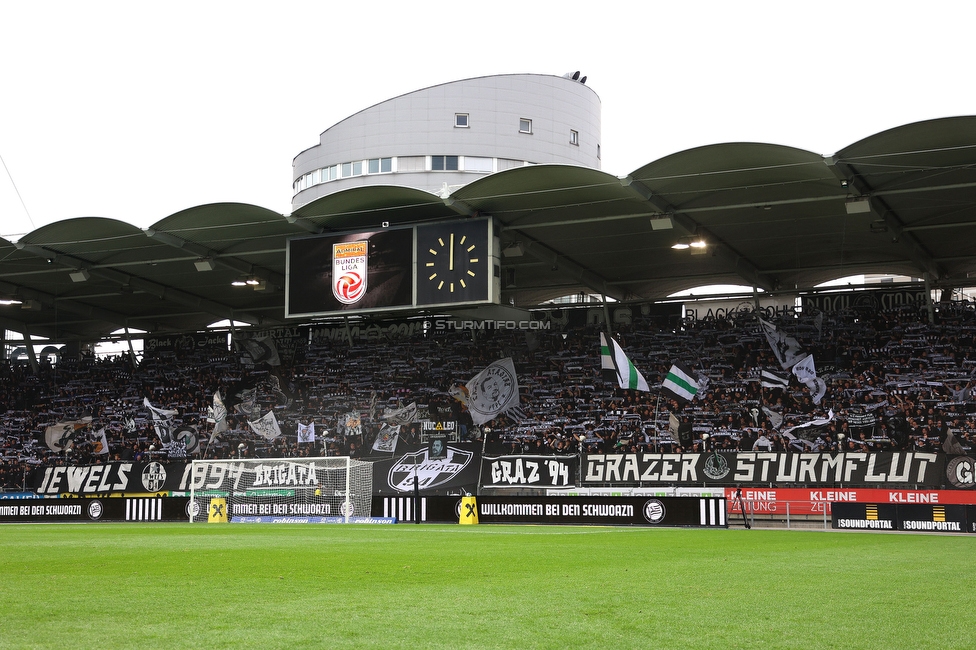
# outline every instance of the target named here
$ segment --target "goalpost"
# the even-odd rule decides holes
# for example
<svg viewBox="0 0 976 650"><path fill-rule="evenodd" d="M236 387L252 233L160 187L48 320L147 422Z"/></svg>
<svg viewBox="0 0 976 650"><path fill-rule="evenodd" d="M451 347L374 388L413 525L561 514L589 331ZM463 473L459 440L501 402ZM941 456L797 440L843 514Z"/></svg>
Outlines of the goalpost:
<svg viewBox="0 0 976 650"><path fill-rule="evenodd" d="M369 517L371 513L372 491L372 463L346 457L305 458L193 460L190 469L190 500L188 512L190 522L211 520L253 522L293 522L349 521L351 517Z"/></svg>

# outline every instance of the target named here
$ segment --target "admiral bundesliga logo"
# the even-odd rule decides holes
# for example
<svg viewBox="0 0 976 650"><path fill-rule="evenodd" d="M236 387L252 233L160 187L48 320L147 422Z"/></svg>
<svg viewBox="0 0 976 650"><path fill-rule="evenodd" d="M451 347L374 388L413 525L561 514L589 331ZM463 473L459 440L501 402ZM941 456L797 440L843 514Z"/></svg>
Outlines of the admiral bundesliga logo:
<svg viewBox="0 0 976 650"><path fill-rule="evenodd" d="M333 245L333 267L332 288L334 296L340 302L347 305L357 303L364 295L367 288L367 253L368 241L361 241L337 243Z"/></svg>

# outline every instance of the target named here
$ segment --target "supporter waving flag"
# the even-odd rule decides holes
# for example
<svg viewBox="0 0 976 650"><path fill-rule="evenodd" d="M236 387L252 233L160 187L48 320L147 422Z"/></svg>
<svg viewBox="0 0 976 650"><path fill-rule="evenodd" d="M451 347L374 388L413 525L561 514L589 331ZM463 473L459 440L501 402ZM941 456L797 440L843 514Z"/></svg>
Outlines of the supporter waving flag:
<svg viewBox="0 0 976 650"><path fill-rule="evenodd" d="M314 443L316 439L314 422L309 423L311 424L305 425L298 422L297 429L297 443Z"/></svg>
<svg viewBox="0 0 976 650"><path fill-rule="evenodd" d="M107 455L109 452L108 444L105 427L102 427L99 431L95 433L95 443L93 449L93 453L97 455Z"/></svg>
<svg viewBox="0 0 976 650"><path fill-rule="evenodd" d="M762 331L766 338L777 360L783 369L790 368L803 358L806 354L800 345L795 339L784 334L778 331L775 325L760 318L758 320Z"/></svg>
<svg viewBox="0 0 976 650"><path fill-rule="evenodd" d="M519 387L512 359L509 357L491 364L466 383L466 387L469 395L468 406L474 425L480 425L508 412L518 413L519 397Z"/></svg>
<svg viewBox="0 0 976 650"><path fill-rule="evenodd" d="M248 420L248 424L255 433L268 440L273 440L282 434L278 423L273 411L269 411L267 414L255 421Z"/></svg>
<svg viewBox="0 0 976 650"><path fill-rule="evenodd" d="M207 421L214 424L214 429L209 440L208 444L212 443L217 436L228 429L227 418L227 410L223 402L219 390L214 393L212 406L208 408L208 416Z"/></svg>
<svg viewBox="0 0 976 650"><path fill-rule="evenodd" d="M808 355L795 364L792 371L799 381L803 383L809 388L814 404L819 404L826 392L826 383L817 376L813 355Z"/></svg>
<svg viewBox="0 0 976 650"><path fill-rule="evenodd" d="M639 372L614 339L601 332L601 368L606 371L612 371L620 388L631 389L642 391L649 391L649 387L643 375Z"/></svg>
<svg viewBox="0 0 976 650"><path fill-rule="evenodd" d="M789 385L789 373L776 371L771 369L763 369L761 372L761 385L763 388L778 389L787 389Z"/></svg>
<svg viewBox="0 0 976 650"><path fill-rule="evenodd" d="M80 430L88 426L91 422L91 418L87 417L80 420L66 421L57 422L56 424L46 427L45 432L45 441L47 445L52 451L61 452L71 448Z"/></svg>
<svg viewBox="0 0 976 650"><path fill-rule="evenodd" d="M144 406L151 412L155 431L161 443L165 444L172 441L172 434L174 427L174 416L177 415L177 411L152 406L148 399L144 398Z"/></svg>
<svg viewBox="0 0 976 650"><path fill-rule="evenodd" d="M694 399L699 389L698 375L688 367L680 363L676 363L672 365L662 385L662 389L669 393L674 398L684 402L688 402Z"/></svg>
<svg viewBox="0 0 976 650"><path fill-rule="evenodd" d="M394 425L384 424L378 433L371 450L383 453L393 453L395 450L400 430L400 425Z"/></svg>
<svg viewBox="0 0 976 650"><path fill-rule="evenodd" d="M405 425L416 421L417 415L417 405L415 401L406 406L396 409L385 409L381 417L391 425Z"/></svg>

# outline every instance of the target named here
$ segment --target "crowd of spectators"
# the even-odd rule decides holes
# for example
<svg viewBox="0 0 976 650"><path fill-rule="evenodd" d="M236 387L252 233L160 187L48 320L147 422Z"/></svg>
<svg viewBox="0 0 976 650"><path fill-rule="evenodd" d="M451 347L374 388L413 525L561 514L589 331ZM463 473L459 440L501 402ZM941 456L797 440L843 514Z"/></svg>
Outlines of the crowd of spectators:
<svg viewBox="0 0 976 650"><path fill-rule="evenodd" d="M171 459L175 449L159 438L146 402L176 412L172 425L191 431L189 458L349 455L368 459L390 456L374 446L387 412L416 403L417 421L400 426L399 443L418 444L425 438L422 421L454 423L457 440L479 443L487 454L637 453L643 451L868 451L903 449L968 453L976 433L976 403L971 392L976 356L976 313L971 303L941 304L934 323L914 305L885 311L767 316L815 357L818 374L827 384L827 394L817 404L808 387L794 379L786 390L762 387L761 370L781 369L752 312L694 322L643 317L638 308L615 320L614 335L652 389L647 392L621 389L600 370L599 323L573 326L554 322L550 329L514 330L429 329L391 338L383 335L347 339L310 336L275 365L257 364L244 352L211 348L146 352L138 362L124 357L67 359L42 364L35 373L28 364L0 363L0 488L22 490L32 469L47 465ZM513 358L520 387L520 416L501 416L475 427L456 390L485 366L503 357ZM671 399L659 387L672 364L681 361L708 381L694 401L686 404ZM66 450L54 451L45 440L47 426L91 417ZM218 389L228 406L228 430L211 440L214 424L206 419ZM248 424L270 411L274 411L283 435L270 440L256 434ZM298 425L316 424L316 442L298 442ZM671 430L677 421L689 434L681 438ZM103 429L108 449L100 449Z"/></svg>

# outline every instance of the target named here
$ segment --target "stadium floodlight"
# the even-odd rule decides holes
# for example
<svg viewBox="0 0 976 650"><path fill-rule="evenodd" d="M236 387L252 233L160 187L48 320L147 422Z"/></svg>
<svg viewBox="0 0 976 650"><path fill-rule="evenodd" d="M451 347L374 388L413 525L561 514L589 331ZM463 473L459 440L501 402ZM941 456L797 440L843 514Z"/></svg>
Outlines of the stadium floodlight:
<svg viewBox="0 0 976 650"><path fill-rule="evenodd" d="M202 272L213 271L215 268L215 264L213 260L206 258L202 258L194 262L194 266L198 272Z"/></svg>
<svg viewBox="0 0 976 650"><path fill-rule="evenodd" d="M662 230L668 230L673 229L673 222L671 218L667 216L662 217L650 217L650 224L653 231Z"/></svg>
<svg viewBox="0 0 976 650"><path fill-rule="evenodd" d="M90 279L90 273L85 269L79 269L75 271L69 272L69 276L72 281L76 283L80 282L84 282Z"/></svg>
<svg viewBox="0 0 976 650"><path fill-rule="evenodd" d="M522 257L524 254L524 250L521 242L519 241L508 243L502 250L502 255L505 257Z"/></svg>
<svg viewBox="0 0 976 650"><path fill-rule="evenodd" d="M871 211L870 200L866 197L861 197L861 198L850 200L845 203L846 212L849 214L867 213Z"/></svg>

